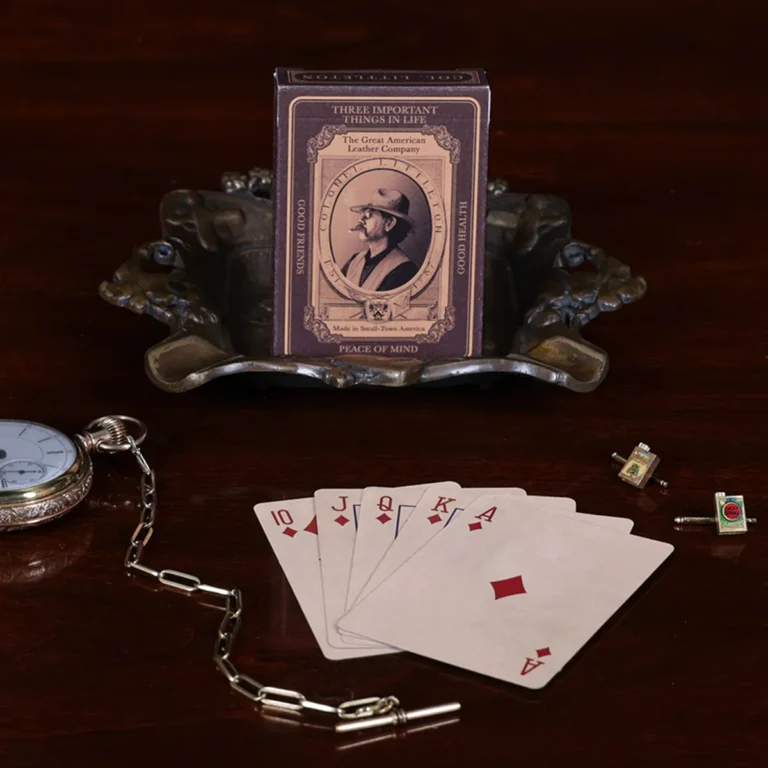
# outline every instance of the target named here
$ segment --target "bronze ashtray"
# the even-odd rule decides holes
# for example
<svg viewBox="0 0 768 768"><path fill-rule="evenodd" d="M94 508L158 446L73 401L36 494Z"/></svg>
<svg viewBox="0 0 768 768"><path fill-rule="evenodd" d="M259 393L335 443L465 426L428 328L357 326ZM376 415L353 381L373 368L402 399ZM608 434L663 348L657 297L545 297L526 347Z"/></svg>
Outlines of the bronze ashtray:
<svg viewBox="0 0 768 768"><path fill-rule="evenodd" d="M583 393L595 389L607 375L608 353L583 339L579 330L602 312L615 310L644 296L646 281L632 276L630 268L595 247L572 239L570 211L565 200L552 196L508 193L506 181L489 182L486 249L483 357L430 360L353 355L313 358L272 356L272 173L256 168L247 174L225 173L221 191L174 190L163 197L160 209L162 239L139 247L98 291L109 303L154 317L169 326L172 334L146 352L146 374L159 387L172 393L190 390L218 377L238 373L260 374L260 382L280 385L318 382L336 387L367 386L390 387L485 378L503 373L524 374Z"/></svg>

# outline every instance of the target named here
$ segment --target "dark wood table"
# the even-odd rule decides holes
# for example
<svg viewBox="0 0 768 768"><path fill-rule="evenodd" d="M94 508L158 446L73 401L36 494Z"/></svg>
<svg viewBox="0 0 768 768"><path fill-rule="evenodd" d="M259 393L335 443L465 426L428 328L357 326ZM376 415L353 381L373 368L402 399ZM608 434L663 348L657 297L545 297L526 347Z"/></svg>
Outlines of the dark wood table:
<svg viewBox="0 0 768 768"><path fill-rule="evenodd" d="M8 2L0 14L2 176L0 401L3 416L49 422L71 432L103 413L123 412L142 417L152 429L145 451L160 475L160 518L148 560L244 589L246 614L236 662L258 679L329 701L393 692L411 707L459 699L464 706L459 723L365 742L339 738L326 729L264 719L228 687L210 660L218 612L126 576L121 560L136 517L136 469L126 458L100 459L94 491L78 511L53 526L2 537L0 553L0 759L1 766L338 765L763 766L766 760L768 539L762 524L745 536L717 538L711 529L673 530L674 515L711 513L715 490L746 494L749 513L762 516L768 496L765 473L768 352L766 227L768 178L765 5L752 2L489 2L466 5L325 3L101 3ZM491 169L516 191L556 193L571 201L575 235L603 247L649 280L647 298L589 326L584 335L611 353L611 371L600 389L586 396L527 380L509 379L483 391L471 386L443 390L355 391L256 389L233 377L180 396L153 389L142 371L143 352L166 335L164 326L105 304L96 289L136 244L156 238L158 199L174 187L215 188L221 171L272 163L272 68L279 64L345 68L486 66L493 82ZM530 493L573 496L583 511L633 517L636 533L672 542L677 550L664 568L549 687L535 694L409 655L334 663L322 658L250 508L256 502L309 495L319 487L407 484L447 478L468 485L524 485ZM669 488L638 491L618 481L609 454L628 451L640 440L659 452Z"/></svg>

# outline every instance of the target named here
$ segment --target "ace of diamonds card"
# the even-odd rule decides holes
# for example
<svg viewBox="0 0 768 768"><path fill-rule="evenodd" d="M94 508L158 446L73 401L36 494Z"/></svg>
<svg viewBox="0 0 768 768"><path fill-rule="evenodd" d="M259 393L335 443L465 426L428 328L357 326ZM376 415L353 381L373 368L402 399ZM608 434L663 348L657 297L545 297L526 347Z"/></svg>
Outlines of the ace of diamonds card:
<svg viewBox="0 0 768 768"><path fill-rule="evenodd" d="M323 72L281 68L276 71L274 353L280 355L330 356L341 354L363 354L433 358L471 356L481 352L484 233L487 174L487 146L490 94L484 71L475 69L432 72L387 71Z"/></svg>

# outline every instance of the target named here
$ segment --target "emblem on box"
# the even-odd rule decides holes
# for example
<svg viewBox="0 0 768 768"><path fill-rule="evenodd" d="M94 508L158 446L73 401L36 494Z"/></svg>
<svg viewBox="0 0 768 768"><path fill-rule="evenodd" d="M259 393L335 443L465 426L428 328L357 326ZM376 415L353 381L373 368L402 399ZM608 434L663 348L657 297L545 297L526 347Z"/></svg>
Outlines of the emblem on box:
<svg viewBox="0 0 768 768"><path fill-rule="evenodd" d="M392 304L387 300L367 300L365 303L365 318L371 322L386 322L392 320Z"/></svg>

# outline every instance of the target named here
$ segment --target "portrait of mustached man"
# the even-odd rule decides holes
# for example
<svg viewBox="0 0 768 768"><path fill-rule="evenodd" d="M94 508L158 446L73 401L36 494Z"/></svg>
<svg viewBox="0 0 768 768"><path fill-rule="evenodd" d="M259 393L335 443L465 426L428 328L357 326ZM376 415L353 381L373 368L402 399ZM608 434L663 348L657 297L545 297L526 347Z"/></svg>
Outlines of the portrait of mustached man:
<svg viewBox="0 0 768 768"><path fill-rule="evenodd" d="M394 189L380 188L372 195L370 201L359 205L351 206L350 210L360 214L360 221L351 231L358 232L364 247L350 258L342 268L342 273L354 286L365 290L377 292L393 290L407 284L418 272L417 265L397 246L413 231L414 223L409 215L410 201L404 194Z"/></svg>

